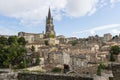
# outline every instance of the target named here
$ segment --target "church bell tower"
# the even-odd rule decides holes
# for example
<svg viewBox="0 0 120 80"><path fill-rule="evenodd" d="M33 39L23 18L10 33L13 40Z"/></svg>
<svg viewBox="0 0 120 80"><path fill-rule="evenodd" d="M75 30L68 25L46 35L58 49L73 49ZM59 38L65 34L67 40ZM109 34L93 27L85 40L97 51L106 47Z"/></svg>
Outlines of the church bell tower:
<svg viewBox="0 0 120 80"><path fill-rule="evenodd" d="M52 38L56 36L54 29L53 18L51 15L51 11L49 7L48 16L47 18L46 16L46 30L45 37L47 38L51 38L52 36Z"/></svg>

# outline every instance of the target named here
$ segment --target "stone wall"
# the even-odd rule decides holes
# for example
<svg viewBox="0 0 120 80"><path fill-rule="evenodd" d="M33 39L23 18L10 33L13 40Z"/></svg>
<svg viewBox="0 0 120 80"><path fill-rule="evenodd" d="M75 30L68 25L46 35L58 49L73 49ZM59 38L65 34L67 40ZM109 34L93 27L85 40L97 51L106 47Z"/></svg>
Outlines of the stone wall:
<svg viewBox="0 0 120 80"><path fill-rule="evenodd" d="M120 64L113 64L112 67L113 76L113 80L120 80ZM111 78L111 80L112 80L112 79Z"/></svg>
<svg viewBox="0 0 120 80"><path fill-rule="evenodd" d="M93 78L87 77L83 77L76 75L71 75L57 74L49 74L45 73L47 74L39 73L40 74L36 73L19 73L18 76L18 80L93 80Z"/></svg>

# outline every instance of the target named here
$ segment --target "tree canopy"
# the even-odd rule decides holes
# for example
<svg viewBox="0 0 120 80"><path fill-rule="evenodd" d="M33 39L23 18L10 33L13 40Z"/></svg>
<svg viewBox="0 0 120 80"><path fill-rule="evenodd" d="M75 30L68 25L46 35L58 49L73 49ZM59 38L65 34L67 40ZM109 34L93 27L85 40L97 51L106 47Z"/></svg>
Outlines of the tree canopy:
<svg viewBox="0 0 120 80"><path fill-rule="evenodd" d="M16 36L10 36L8 39L9 46L10 45L14 44L17 45L18 43L18 37Z"/></svg>
<svg viewBox="0 0 120 80"><path fill-rule="evenodd" d="M15 36L11 36L8 38L6 38L2 36L1 38L0 36L0 67L3 68L8 68L11 64L12 68L26 68L28 66L33 66L34 64L36 65L39 65L40 59L39 60L40 55L39 57L37 54L36 59L35 63L34 63L32 62L32 58L30 57L26 57L26 55L27 51L25 47L26 43L25 39L24 38L24 37L17 38L19 37ZM33 52L35 51L35 47L33 45L31 48L32 53Z"/></svg>
<svg viewBox="0 0 120 80"><path fill-rule="evenodd" d="M21 45L25 45L26 43L26 42L24 37L20 37L19 39L18 37L18 43Z"/></svg>
<svg viewBox="0 0 120 80"><path fill-rule="evenodd" d="M72 46L76 46L74 45L78 44L78 41L76 40L72 41L71 42Z"/></svg>
<svg viewBox="0 0 120 80"><path fill-rule="evenodd" d="M114 55L118 55L120 52L120 47L116 45L114 47L113 45L110 49L110 53Z"/></svg>
<svg viewBox="0 0 120 80"><path fill-rule="evenodd" d="M4 36L1 36L0 39L0 44L7 45L8 43L7 37L6 39Z"/></svg>
<svg viewBox="0 0 120 80"><path fill-rule="evenodd" d="M118 55L120 52L120 47L116 45L114 47L113 45L110 49L110 61L115 61L115 59L114 55Z"/></svg>
<svg viewBox="0 0 120 80"><path fill-rule="evenodd" d="M26 48L23 46L25 46L25 42L24 38L19 38L16 36L10 36L8 39L4 37L0 37L0 67L9 67L9 65L13 65L11 66L18 68L20 65L21 67L22 62L23 64L25 53L26 55Z"/></svg>
<svg viewBox="0 0 120 80"><path fill-rule="evenodd" d="M55 38L55 35L54 34L50 34L49 37L50 38Z"/></svg>

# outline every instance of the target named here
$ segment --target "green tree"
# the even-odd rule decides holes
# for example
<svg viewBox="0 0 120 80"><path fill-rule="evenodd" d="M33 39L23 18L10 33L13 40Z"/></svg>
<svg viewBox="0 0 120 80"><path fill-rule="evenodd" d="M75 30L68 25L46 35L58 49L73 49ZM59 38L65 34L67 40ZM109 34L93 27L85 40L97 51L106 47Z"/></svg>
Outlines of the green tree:
<svg viewBox="0 0 120 80"><path fill-rule="evenodd" d="M120 47L116 45L114 47L113 45L110 49L110 61L115 61L115 57L114 56L119 54L120 52Z"/></svg>
<svg viewBox="0 0 120 80"><path fill-rule="evenodd" d="M9 58L7 57L6 48L3 46L5 45L0 44L0 67L9 67L7 65L7 61L6 63L3 61L5 61ZM3 65L5 64L6 66Z"/></svg>
<svg viewBox="0 0 120 80"><path fill-rule="evenodd" d="M75 45L79 43L77 42L79 41L75 40L71 42L72 46L76 46Z"/></svg>
<svg viewBox="0 0 120 80"><path fill-rule="evenodd" d="M19 39L18 37L18 43L21 45L25 45L26 43L26 42L24 37L20 37Z"/></svg>
<svg viewBox="0 0 120 80"><path fill-rule="evenodd" d="M17 45L18 43L18 37L16 36L10 36L8 39L9 46L10 45L14 44Z"/></svg>
<svg viewBox="0 0 120 80"><path fill-rule="evenodd" d="M101 68L102 67L98 66L97 73L98 76L101 76Z"/></svg>
<svg viewBox="0 0 120 80"><path fill-rule="evenodd" d="M115 60L114 55L112 54L110 54L110 61L114 62Z"/></svg>
<svg viewBox="0 0 120 80"><path fill-rule="evenodd" d="M4 37L0 38L1 42L0 47L0 67L9 67L10 63L13 67L18 68L19 67L24 60L24 59L26 52L26 48L22 45L18 44L18 38L16 36L12 36L8 38L8 42L6 39L7 38L2 38ZM6 46L7 41L8 43ZM3 41L4 39L5 41L6 42Z"/></svg>
<svg viewBox="0 0 120 80"><path fill-rule="evenodd" d="M8 59L9 61L13 66L20 63L24 60L24 56L26 52L26 49L21 46L17 45L18 46L14 45L11 45L8 49L8 54L9 52L8 56L9 58Z"/></svg>
<svg viewBox="0 0 120 80"><path fill-rule="evenodd" d="M120 47L116 45L114 47L113 45L110 49L110 53L114 55L118 55L120 52Z"/></svg>
<svg viewBox="0 0 120 80"><path fill-rule="evenodd" d="M101 76L101 73L104 68L105 70L105 65L102 63L100 63L97 70L97 75Z"/></svg>
<svg viewBox="0 0 120 80"><path fill-rule="evenodd" d="M32 44L31 51L34 52L35 50L35 48Z"/></svg>
<svg viewBox="0 0 120 80"><path fill-rule="evenodd" d="M50 38L55 38L55 35L54 34L50 34L49 37Z"/></svg>
<svg viewBox="0 0 120 80"><path fill-rule="evenodd" d="M20 67L25 68L27 67L27 63L26 59L24 59L21 65L23 65Z"/></svg>
<svg viewBox="0 0 120 80"><path fill-rule="evenodd" d="M2 48L2 51L0 48L0 61L1 65L0 66L3 67L1 66L5 67L9 67L10 63L13 67L17 65L19 66L22 61L24 60L24 56L26 52L26 49L21 46L17 45L10 45L10 46L6 48Z"/></svg>
<svg viewBox="0 0 120 80"><path fill-rule="evenodd" d="M7 37L6 39L4 36L1 36L0 39L0 44L7 45L8 43Z"/></svg>
<svg viewBox="0 0 120 80"><path fill-rule="evenodd" d="M45 40L45 45L48 46L49 45L48 40Z"/></svg>
<svg viewBox="0 0 120 80"><path fill-rule="evenodd" d="M35 65L39 65L40 61L40 56L38 54L36 57Z"/></svg>

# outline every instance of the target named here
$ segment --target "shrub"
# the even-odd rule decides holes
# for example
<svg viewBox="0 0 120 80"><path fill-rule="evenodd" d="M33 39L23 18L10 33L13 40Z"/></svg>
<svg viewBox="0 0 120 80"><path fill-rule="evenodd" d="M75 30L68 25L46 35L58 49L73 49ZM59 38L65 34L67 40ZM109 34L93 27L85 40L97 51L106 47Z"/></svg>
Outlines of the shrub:
<svg viewBox="0 0 120 80"><path fill-rule="evenodd" d="M45 40L45 45L48 46L49 45L48 40Z"/></svg>
<svg viewBox="0 0 120 80"><path fill-rule="evenodd" d="M74 45L78 44L77 40L71 42L72 46L76 46Z"/></svg>
<svg viewBox="0 0 120 80"><path fill-rule="evenodd" d="M56 67L52 69L52 72L57 73L59 73L63 70L60 68Z"/></svg>
<svg viewBox="0 0 120 80"><path fill-rule="evenodd" d="M54 34L50 34L49 37L50 38L55 38L55 35Z"/></svg>
<svg viewBox="0 0 120 80"><path fill-rule="evenodd" d="M101 73L102 69L105 69L105 65L101 63L100 63L97 70L97 75L100 76L101 76Z"/></svg>

